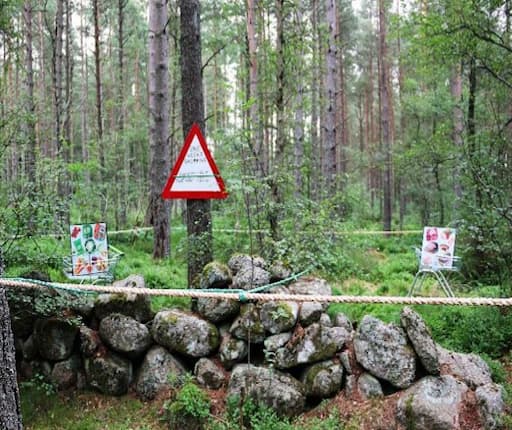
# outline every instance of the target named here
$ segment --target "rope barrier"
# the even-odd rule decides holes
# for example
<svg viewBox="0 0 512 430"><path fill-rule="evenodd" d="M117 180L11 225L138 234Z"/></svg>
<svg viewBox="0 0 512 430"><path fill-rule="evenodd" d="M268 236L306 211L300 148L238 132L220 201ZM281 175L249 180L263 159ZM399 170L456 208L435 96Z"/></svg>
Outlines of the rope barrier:
<svg viewBox="0 0 512 430"><path fill-rule="evenodd" d="M104 286L81 284L51 283L16 278L1 278L0 286L37 289L47 287L70 292L83 292L91 294L99 293L132 294L139 294L153 296L165 296L199 298L209 298L237 300L244 302L249 300L260 301L281 301L364 304L407 305L438 305L461 306L484 306L507 307L512 306L512 298L497 298L419 297L369 296L345 296L293 294L277 294L253 292L235 289L231 290L157 289L126 287L117 287L112 285Z"/></svg>

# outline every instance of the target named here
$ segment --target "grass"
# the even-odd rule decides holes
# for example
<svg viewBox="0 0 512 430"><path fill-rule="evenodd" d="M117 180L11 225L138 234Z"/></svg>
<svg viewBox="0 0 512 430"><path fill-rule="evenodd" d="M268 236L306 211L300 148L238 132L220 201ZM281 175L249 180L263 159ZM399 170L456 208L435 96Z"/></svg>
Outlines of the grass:
<svg viewBox="0 0 512 430"><path fill-rule="evenodd" d="M119 398L103 396L96 393L85 393L62 395L48 395L37 387L27 387L21 386L21 394L22 414L25 430L32 430L149 430L154 430L166 428L159 419L161 402L144 403L128 395Z"/></svg>

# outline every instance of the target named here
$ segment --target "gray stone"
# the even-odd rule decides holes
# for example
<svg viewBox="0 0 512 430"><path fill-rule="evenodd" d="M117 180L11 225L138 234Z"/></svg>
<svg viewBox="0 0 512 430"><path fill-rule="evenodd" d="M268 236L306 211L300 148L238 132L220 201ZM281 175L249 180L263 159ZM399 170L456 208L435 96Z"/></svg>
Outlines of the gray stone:
<svg viewBox="0 0 512 430"><path fill-rule="evenodd" d="M244 254L236 254L231 257L228 262L228 266L232 273L236 274L243 268L258 267L262 269L266 267L266 262L262 257L256 256L252 256Z"/></svg>
<svg viewBox="0 0 512 430"><path fill-rule="evenodd" d="M319 322L320 324L326 327L332 327L333 325L332 321L329 315L323 312L319 320Z"/></svg>
<svg viewBox="0 0 512 430"><path fill-rule="evenodd" d="M79 330L80 344L80 351L84 357L89 357L93 356L102 344L98 331L93 330L86 326L82 325Z"/></svg>
<svg viewBox="0 0 512 430"><path fill-rule="evenodd" d="M485 361L475 354L467 354L450 351L438 345L437 346L438 354L443 373L451 374L464 381L470 388L474 388L491 383L492 381L490 369Z"/></svg>
<svg viewBox="0 0 512 430"><path fill-rule="evenodd" d="M209 321L216 324L234 318L239 312L240 308L240 304L238 300L231 300L212 298L198 298L196 307L199 314Z"/></svg>
<svg viewBox="0 0 512 430"><path fill-rule="evenodd" d="M216 363L212 360L207 358L200 358L196 363L194 370L194 374L199 384L207 388L212 389L218 389L224 385L227 379L223 369Z"/></svg>
<svg viewBox="0 0 512 430"><path fill-rule="evenodd" d="M264 347L266 351L270 351L275 352L280 348L284 347L289 340L293 337L291 332L286 333L282 333L274 335L267 337L264 341Z"/></svg>
<svg viewBox="0 0 512 430"><path fill-rule="evenodd" d="M152 334L155 342L167 348L171 351L175 351L188 356L198 358L208 356L217 350L220 342L218 330L215 325L193 314L176 309L170 310L162 310L155 316L152 327Z"/></svg>
<svg viewBox="0 0 512 430"><path fill-rule="evenodd" d="M140 357L148 350L152 343L152 339L148 328L143 324L128 316L120 314L111 314L101 320L99 330L99 334L104 343L111 349L127 356L132 359Z"/></svg>
<svg viewBox="0 0 512 430"><path fill-rule="evenodd" d="M24 361L25 360L30 361L34 359L38 356L38 348L34 341L34 337L35 336L31 335L22 343L21 349Z"/></svg>
<svg viewBox="0 0 512 430"><path fill-rule="evenodd" d="M269 269L271 280L271 282L276 282L281 281L290 277L292 274L290 267L289 267L281 261L276 261L271 264L271 265Z"/></svg>
<svg viewBox="0 0 512 430"><path fill-rule="evenodd" d="M113 313L119 313L125 315L130 316L140 322L146 322L152 319L153 315L151 308L151 299L149 295L137 294L133 292L126 293L106 294L100 294L95 301L95 315L100 320ZM119 288L145 288L145 283L143 277L139 275L131 275L125 279L114 282L113 286Z"/></svg>
<svg viewBox="0 0 512 430"><path fill-rule="evenodd" d="M408 307L404 307L400 315L401 324L406 332L411 343L423 366L427 372L433 375L440 375L440 364L436 345L427 326L419 314Z"/></svg>
<svg viewBox="0 0 512 430"><path fill-rule="evenodd" d="M382 387L378 379L366 372L359 376L357 383L358 390L361 395L365 398L369 398L382 397L383 393Z"/></svg>
<svg viewBox="0 0 512 430"><path fill-rule="evenodd" d="M51 379L52 383L56 386L58 390L66 390L74 387L77 385L78 373L81 367L81 360L79 356L74 355L67 360L55 363L51 373Z"/></svg>
<svg viewBox="0 0 512 430"><path fill-rule="evenodd" d="M99 356L84 358L84 367L87 381L89 385L104 394L118 396L122 395L127 393L129 385L132 379L132 364L129 360L114 353L106 353Z"/></svg>
<svg viewBox="0 0 512 430"><path fill-rule="evenodd" d="M299 316L299 323L304 327L312 324L313 323L318 322L325 309L325 305L321 303L315 302L303 302L300 309Z"/></svg>
<svg viewBox="0 0 512 430"><path fill-rule="evenodd" d="M222 337L222 339L219 350L219 357L221 362L226 369L229 370L237 363L241 362L243 360L247 357L248 350L247 343L243 340L237 339L233 337L229 333Z"/></svg>
<svg viewBox="0 0 512 430"><path fill-rule="evenodd" d="M218 288L228 288L232 282L232 276L229 267L217 261L212 262L207 264L203 269L200 275L199 288L203 289Z"/></svg>
<svg viewBox="0 0 512 430"><path fill-rule="evenodd" d="M356 394L357 384L357 376L355 375L347 375L346 378L345 385L343 389L347 398L352 398Z"/></svg>
<svg viewBox="0 0 512 430"><path fill-rule="evenodd" d="M233 288L246 290L250 290L259 287L267 285L270 283L270 273L266 270L260 267L254 266L246 267L248 266L243 266L236 274L233 279Z"/></svg>
<svg viewBox="0 0 512 430"><path fill-rule="evenodd" d="M332 360L329 360L311 365L304 370L301 376L301 381L304 385L307 397L326 398L334 395L341 389L343 373L343 368L341 364Z"/></svg>
<svg viewBox="0 0 512 430"><path fill-rule="evenodd" d="M505 411L504 390L501 385L491 383L489 384L483 385L477 388L475 392L480 415L482 419L485 430L496 430L502 428L502 423Z"/></svg>
<svg viewBox="0 0 512 430"><path fill-rule="evenodd" d="M265 336L265 330L261 321L258 306L252 303L247 304L243 304L240 310L240 314L233 322L230 329L230 333L237 338L254 344L263 343Z"/></svg>
<svg viewBox="0 0 512 430"><path fill-rule="evenodd" d="M74 343L79 329L74 325L64 320L56 318L42 319L36 321L34 333L34 342L41 357L48 360L55 361L59 361L64 360L70 357L73 351Z"/></svg>
<svg viewBox="0 0 512 430"><path fill-rule="evenodd" d="M348 317L343 313L336 313L333 319L333 326L340 327L341 327L348 331L348 332L352 332L353 331L353 327L352 323Z"/></svg>
<svg viewBox="0 0 512 430"><path fill-rule="evenodd" d="M287 344L277 350L274 359L276 368L283 369L291 368L301 364L308 364L333 358L336 353L342 349L350 335L342 327L327 327L314 323L304 329L300 327L295 330Z"/></svg>
<svg viewBox="0 0 512 430"><path fill-rule="evenodd" d="M330 286L325 279L318 278L306 276L300 278L296 281L288 286L287 288L290 294L307 295L323 295L328 296L332 295L332 290Z"/></svg>
<svg viewBox="0 0 512 430"><path fill-rule="evenodd" d="M160 346L154 346L146 354L137 375L134 386L137 394L144 400L152 400L161 391L170 388L172 380L176 381L186 374L186 369L179 359L175 357L164 348Z"/></svg>
<svg viewBox="0 0 512 430"><path fill-rule="evenodd" d="M386 324L379 320L368 315L364 317L359 326L353 341L357 361L368 371L375 376L379 378L387 381L399 388L406 388L410 386L414 380L416 371L416 356L413 350L407 342L407 338L403 329L393 324Z"/></svg>
<svg viewBox="0 0 512 430"><path fill-rule="evenodd" d="M440 377L427 376L402 393L397 405L397 422L407 429L412 428L416 430L464 430L461 426L459 419L460 412L463 406L464 398L469 388L462 382L457 380L448 374Z"/></svg>
<svg viewBox="0 0 512 430"><path fill-rule="evenodd" d="M295 302L265 302L262 306L260 312L260 319L266 331L272 334L276 334L289 331L295 326L298 317L299 305Z"/></svg>
<svg viewBox="0 0 512 430"><path fill-rule="evenodd" d="M303 384L291 376L276 370L244 364L239 364L233 369L228 386L227 395L250 398L256 403L263 404L275 410L277 414L290 417L298 415L304 411L305 401L305 392Z"/></svg>

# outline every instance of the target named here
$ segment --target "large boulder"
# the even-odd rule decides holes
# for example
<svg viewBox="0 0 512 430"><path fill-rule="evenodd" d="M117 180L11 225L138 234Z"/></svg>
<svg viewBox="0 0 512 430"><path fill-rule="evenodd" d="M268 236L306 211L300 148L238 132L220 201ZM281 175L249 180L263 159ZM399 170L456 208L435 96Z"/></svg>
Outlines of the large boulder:
<svg viewBox="0 0 512 430"><path fill-rule="evenodd" d="M300 307L299 316L298 320L300 324L304 327L312 324L313 323L318 322L321 316L326 309L325 304L317 302L303 302Z"/></svg>
<svg viewBox="0 0 512 430"><path fill-rule="evenodd" d="M214 361L208 358L200 358L196 363L194 369L194 374L196 377L198 383L203 386L210 389L218 389L223 386L227 379L224 371L221 366Z"/></svg>
<svg viewBox="0 0 512 430"><path fill-rule="evenodd" d="M252 256L245 254L235 254L230 258L228 262L228 266L232 273L236 275L241 269L246 268L256 267L264 269L266 266L266 262L262 257L258 256Z"/></svg>
<svg viewBox="0 0 512 430"><path fill-rule="evenodd" d="M75 387L77 383L78 376L81 366L81 358L77 355L72 355L69 359L55 363L52 370L51 374L50 379L55 386L59 390L66 390Z"/></svg>
<svg viewBox="0 0 512 430"><path fill-rule="evenodd" d="M246 341L235 338L228 333L223 336L219 349L219 358L223 366L229 371L235 364L240 362L247 357L248 351L248 347Z"/></svg>
<svg viewBox="0 0 512 430"><path fill-rule="evenodd" d="M229 267L217 261L214 261L207 264L203 269L199 277L199 288L203 289L218 288L228 288L232 282L232 276Z"/></svg>
<svg viewBox="0 0 512 430"><path fill-rule="evenodd" d="M289 341L282 347L277 349L274 358L274 365L280 369L286 369L294 367L301 364L308 364L333 358L336 353L341 350L351 335L341 327L328 327L315 323L305 328L297 326Z"/></svg>
<svg viewBox="0 0 512 430"><path fill-rule="evenodd" d="M367 315L362 320L355 335L353 342L357 361L368 371L375 376L385 380L399 388L407 388L413 383L416 371L416 356L412 348L408 343L407 338L402 328L392 324L386 324L379 320L371 316Z"/></svg>
<svg viewBox="0 0 512 430"><path fill-rule="evenodd" d="M122 354L127 356L132 359L137 358L144 354L151 345L152 339L149 330L145 325L130 317L120 314L111 314L101 320L99 330L99 334L104 343L111 349Z"/></svg>
<svg viewBox="0 0 512 430"><path fill-rule="evenodd" d="M437 347L442 374L450 374L462 380L471 388L475 388L484 385L492 383L491 373L488 365L482 358L474 354L467 354L450 351L438 345Z"/></svg>
<svg viewBox="0 0 512 430"><path fill-rule="evenodd" d="M136 377L135 382L135 391L143 400L152 400L161 391L170 388L172 380L176 380L186 374L186 369L179 359L175 357L164 348L160 346L154 346L146 354Z"/></svg>
<svg viewBox="0 0 512 430"><path fill-rule="evenodd" d="M113 313L119 313L125 315L130 316L140 322L146 322L152 319L153 315L151 308L151 299L149 295L138 294L134 292L125 292L127 293L104 294L100 294L95 301L95 315L100 320ZM119 288L145 288L145 283L143 277L139 275L131 275L125 279L114 282L113 286Z"/></svg>
<svg viewBox="0 0 512 430"><path fill-rule="evenodd" d="M132 379L133 370L131 361L114 353L107 352L99 356L84 358L84 365L87 382L89 385L104 394L118 396L122 395L127 393L129 385Z"/></svg>
<svg viewBox="0 0 512 430"><path fill-rule="evenodd" d="M409 307L405 307L402 311L400 316L401 324L406 332L411 343L423 366L428 373L434 375L440 375L440 364L436 345L431 335L429 330L424 321L418 313L414 311Z"/></svg>
<svg viewBox="0 0 512 430"><path fill-rule="evenodd" d="M291 284L286 287L289 293L289 294L304 295L323 295L328 296L332 295L332 290L330 286L326 280L320 278L305 276L300 278ZM323 306L327 307L328 303Z"/></svg>
<svg viewBox="0 0 512 430"><path fill-rule="evenodd" d="M263 343L265 336L265 330L261 321L259 307L252 303L241 305L240 311L240 315L235 319L230 328L230 333L237 338L254 344Z"/></svg>
<svg viewBox="0 0 512 430"><path fill-rule="evenodd" d="M494 430L502 428L502 422L505 410L504 393L504 388L500 385L492 383L478 387L475 392L479 411L485 430Z"/></svg>
<svg viewBox="0 0 512 430"><path fill-rule="evenodd" d="M366 372L362 373L357 380L357 387L359 392L363 398L368 398L383 397L383 392L382 387L378 379Z"/></svg>
<svg viewBox="0 0 512 430"><path fill-rule="evenodd" d="M247 290L249 290L260 287L270 284L271 275L268 271L260 267L256 266L242 266L242 268L234 275L233 280L233 288Z"/></svg>
<svg viewBox="0 0 512 430"><path fill-rule="evenodd" d="M209 321L216 324L232 319L240 312L240 304L238 300L228 300L220 298L197 298L196 309L199 314Z"/></svg>
<svg viewBox="0 0 512 430"><path fill-rule="evenodd" d="M310 397L321 398L327 398L337 393L341 389L343 373L343 368L340 362L332 360L328 360L308 366L303 372L301 376L301 380L305 388L306 395Z"/></svg>
<svg viewBox="0 0 512 430"><path fill-rule="evenodd" d="M303 412L305 404L305 392L303 384L291 376L273 369L244 364L239 364L233 369L228 386L227 395L250 398L257 404L263 404L275 410L279 415L292 417Z"/></svg>
<svg viewBox="0 0 512 430"><path fill-rule="evenodd" d="M86 326L82 325L79 330L80 346L80 351L84 357L90 357L94 355L102 345L102 343L98 331L92 329Z"/></svg>
<svg viewBox="0 0 512 430"><path fill-rule="evenodd" d="M265 302L262 306L260 312L260 319L266 331L272 334L276 334L289 331L295 326L298 317L299 305L295 302L275 302Z"/></svg>
<svg viewBox="0 0 512 430"><path fill-rule="evenodd" d="M220 342L218 330L216 326L196 315L176 309L170 310L162 310L154 317L152 328L152 334L155 342L173 351L192 357L198 358L208 356L217 350Z"/></svg>
<svg viewBox="0 0 512 430"><path fill-rule="evenodd" d="M33 335L33 339L40 356L46 360L59 361L69 358L72 354L76 337L79 330L77 326L65 320L56 318L40 319L36 321Z"/></svg>
<svg viewBox="0 0 512 430"><path fill-rule="evenodd" d="M401 395L397 405L397 422L406 429L414 428L416 430L464 430L461 424L459 416L463 408L464 398L469 388L462 382L457 380L448 374L440 377L427 376L408 389Z"/></svg>

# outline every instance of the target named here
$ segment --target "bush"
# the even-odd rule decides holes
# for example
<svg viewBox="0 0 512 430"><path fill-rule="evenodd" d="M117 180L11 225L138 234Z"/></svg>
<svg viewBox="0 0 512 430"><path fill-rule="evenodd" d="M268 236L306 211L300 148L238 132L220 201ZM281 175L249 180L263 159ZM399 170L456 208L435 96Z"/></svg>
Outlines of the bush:
<svg viewBox="0 0 512 430"><path fill-rule="evenodd" d="M166 413L165 418L168 422L171 430L201 430L205 427L207 420L210 415L210 400L207 394L202 390L192 381L188 380L177 392L174 399L164 405Z"/></svg>

